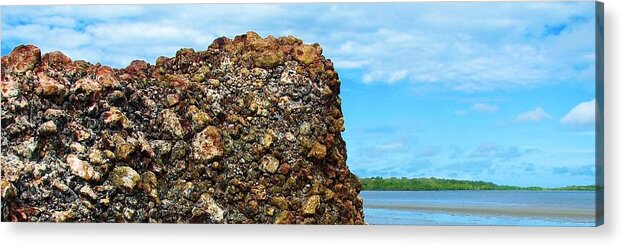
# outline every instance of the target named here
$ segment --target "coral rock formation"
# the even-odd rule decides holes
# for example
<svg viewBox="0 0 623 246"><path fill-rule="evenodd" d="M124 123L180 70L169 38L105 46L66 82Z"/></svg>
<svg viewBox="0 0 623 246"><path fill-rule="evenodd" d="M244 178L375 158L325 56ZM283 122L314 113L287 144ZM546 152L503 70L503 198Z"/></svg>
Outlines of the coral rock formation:
<svg viewBox="0 0 623 246"><path fill-rule="evenodd" d="M341 135L344 125L339 96L340 81L331 61L324 58L319 44L308 45L293 37L262 37L251 32L230 39L218 38L204 52L181 48L173 58L159 57L154 66L142 61L134 61L122 70L78 60L74 61L58 51L41 55L40 49L31 45L20 45L2 59L1 78L2 136L1 168L2 221L99 222L222 223L298 223L321 224L364 224L362 201L358 195L362 185L346 166L346 148Z"/></svg>

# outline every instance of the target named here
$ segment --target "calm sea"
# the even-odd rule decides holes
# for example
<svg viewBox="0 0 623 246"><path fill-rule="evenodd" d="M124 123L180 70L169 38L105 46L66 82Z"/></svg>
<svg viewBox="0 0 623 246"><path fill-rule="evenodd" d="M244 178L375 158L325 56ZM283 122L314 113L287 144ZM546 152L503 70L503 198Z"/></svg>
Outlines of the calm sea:
<svg viewBox="0 0 623 246"><path fill-rule="evenodd" d="M364 200L365 221L370 224L400 224L423 225L496 225L531 226L595 226L595 192L591 191L362 191L361 195Z"/></svg>

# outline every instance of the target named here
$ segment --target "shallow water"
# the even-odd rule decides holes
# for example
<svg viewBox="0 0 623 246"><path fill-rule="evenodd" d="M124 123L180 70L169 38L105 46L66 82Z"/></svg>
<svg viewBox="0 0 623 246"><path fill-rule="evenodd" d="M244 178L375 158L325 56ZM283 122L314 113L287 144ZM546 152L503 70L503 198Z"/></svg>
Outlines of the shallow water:
<svg viewBox="0 0 623 246"><path fill-rule="evenodd" d="M364 200L364 210L367 224L401 224L424 225L499 225L522 226L595 226L595 192L591 191L362 191L361 195Z"/></svg>

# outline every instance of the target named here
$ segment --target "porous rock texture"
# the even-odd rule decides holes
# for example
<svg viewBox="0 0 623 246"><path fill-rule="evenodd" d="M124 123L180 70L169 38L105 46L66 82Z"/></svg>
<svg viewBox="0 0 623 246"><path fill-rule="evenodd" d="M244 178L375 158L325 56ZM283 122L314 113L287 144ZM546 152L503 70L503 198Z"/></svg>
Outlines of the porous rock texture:
<svg viewBox="0 0 623 246"><path fill-rule="evenodd" d="M79 60L74 61L58 51L41 55L40 49L31 45L18 46L1 61L2 113L1 168L2 221L216 223L275 223L364 224L362 201L359 197L360 183L347 167L345 143L341 136L345 126L339 99L340 81L331 61L324 58L319 44L308 45L293 37L262 37L251 32L230 39L218 38L204 51L196 52L192 49L180 49L173 58L159 57L154 66L142 61L134 61L123 70Z"/></svg>

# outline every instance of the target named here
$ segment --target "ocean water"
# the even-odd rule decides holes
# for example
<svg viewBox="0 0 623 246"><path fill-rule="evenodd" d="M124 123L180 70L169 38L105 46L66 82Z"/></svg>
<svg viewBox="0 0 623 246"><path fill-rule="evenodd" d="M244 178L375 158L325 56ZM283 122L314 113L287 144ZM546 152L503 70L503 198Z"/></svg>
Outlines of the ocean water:
<svg viewBox="0 0 623 246"><path fill-rule="evenodd" d="M591 191L362 191L361 196L364 200L365 221L370 224L421 225L495 225L518 226L595 226L595 192Z"/></svg>

